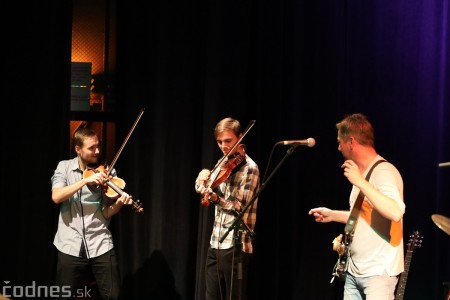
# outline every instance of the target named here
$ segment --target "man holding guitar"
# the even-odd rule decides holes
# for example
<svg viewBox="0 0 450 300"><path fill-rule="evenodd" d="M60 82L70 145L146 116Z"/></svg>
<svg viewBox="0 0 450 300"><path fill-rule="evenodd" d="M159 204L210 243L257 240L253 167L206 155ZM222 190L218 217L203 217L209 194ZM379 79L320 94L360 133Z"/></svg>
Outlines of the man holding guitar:
<svg viewBox="0 0 450 300"><path fill-rule="evenodd" d="M337 266L342 268L342 275L345 275L344 300L364 299L369 300L393 299L399 275L404 271L403 218L405 211L405 206L403 198L403 180L395 166L383 159L376 151L374 145L374 130L367 117L358 113L346 116L341 122L336 124L337 130L338 149L345 159L342 168L345 176L352 185L349 201L351 211L340 211L322 207L313 208L308 213L314 217L316 222L324 223L335 222L346 224L344 235L335 239L333 248L341 255ZM336 245L344 245L344 250Z"/></svg>

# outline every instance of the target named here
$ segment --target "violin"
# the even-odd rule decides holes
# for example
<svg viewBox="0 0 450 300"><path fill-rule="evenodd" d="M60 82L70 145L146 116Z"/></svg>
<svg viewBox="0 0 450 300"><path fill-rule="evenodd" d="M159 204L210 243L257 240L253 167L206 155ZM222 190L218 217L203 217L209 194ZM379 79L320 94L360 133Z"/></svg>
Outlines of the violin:
<svg viewBox="0 0 450 300"><path fill-rule="evenodd" d="M234 168L236 167L245 160L245 145L240 144L243 139L250 129L252 128L256 121L252 119L251 121L238 140L226 155L223 156L217 164L211 171L210 174L216 174L217 168L220 167L220 169L214 179L214 180L209 179L211 183L209 186L205 186L206 189L210 188L213 189L218 186L228 178L231 174ZM209 206L210 202L210 196L207 192L202 199L200 203L204 206ZM228 158L227 162L225 160Z"/></svg>
<svg viewBox="0 0 450 300"><path fill-rule="evenodd" d="M106 194L109 198L115 199L118 195L122 195L124 193L123 189L125 188L125 182L122 178L114 177L110 176L110 173L119 156L123 150L131 135L137 125L143 114L146 108L142 108L137 117L131 129L127 135L119 150L113 160L110 166L106 168L102 164L96 168L89 168L84 171L83 176L84 178L88 177L94 173L102 172L106 173L108 179L104 182L104 186L107 187ZM134 210L139 213L143 212L142 205L139 200L134 201L134 200L130 198Z"/></svg>
<svg viewBox="0 0 450 300"><path fill-rule="evenodd" d="M236 152L229 156L227 161L221 164L220 165L220 169L217 174L214 180L209 186L212 190L228 179L231 174L236 167L241 165L241 163L245 163L245 145L239 144L236 148ZM209 194L205 194L201 202L202 206L209 206L210 202L210 198Z"/></svg>
<svg viewBox="0 0 450 300"><path fill-rule="evenodd" d="M105 195L112 199L116 198L124 193L123 189L125 188L125 182L122 178L116 177L108 176L108 179L104 183L104 187L106 187ZM87 168L83 173L83 178L86 178L90 176L95 173L104 172L108 174L110 173L105 171L108 169L103 165L101 165L96 168ZM138 213L142 213L143 211L142 205L139 200L134 201L134 200L130 198L132 202L133 209Z"/></svg>

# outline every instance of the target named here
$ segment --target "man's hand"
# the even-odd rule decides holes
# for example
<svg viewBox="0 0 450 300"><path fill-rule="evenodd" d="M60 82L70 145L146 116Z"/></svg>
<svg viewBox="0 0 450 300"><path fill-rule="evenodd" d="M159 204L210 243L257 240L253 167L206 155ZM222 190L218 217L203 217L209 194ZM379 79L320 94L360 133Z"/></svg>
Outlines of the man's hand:
<svg viewBox="0 0 450 300"><path fill-rule="evenodd" d="M315 219L316 222L325 223L327 223L333 221L331 216L332 212L333 211L329 209L324 207L317 207L319 208L314 208L309 211L309 215L313 215Z"/></svg>
<svg viewBox="0 0 450 300"><path fill-rule="evenodd" d="M202 169L204 170L201 170L196 180L195 189L197 193L203 194L207 192L208 192L206 186L209 180L210 174L212 173L208 170L206 169Z"/></svg>
<svg viewBox="0 0 450 300"><path fill-rule="evenodd" d="M360 182L365 180L360 171L358 166L354 161L350 160L346 160L341 167L344 171L344 175L352 184L357 186L359 187Z"/></svg>

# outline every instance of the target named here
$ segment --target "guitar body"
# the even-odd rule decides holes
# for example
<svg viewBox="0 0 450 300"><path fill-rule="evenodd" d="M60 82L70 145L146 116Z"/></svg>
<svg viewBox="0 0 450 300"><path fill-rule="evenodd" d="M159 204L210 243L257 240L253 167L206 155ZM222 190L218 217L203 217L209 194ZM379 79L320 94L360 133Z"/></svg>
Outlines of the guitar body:
<svg viewBox="0 0 450 300"><path fill-rule="evenodd" d="M338 278L342 281L345 281L345 272L347 271L350 254L350 245L352 239L350 235L346 234L344 236L341 234L333 240L333 250L337 252L339 255L338 261L336 263L332 273L333 277L331 281L332 282L336 276Z"/></svg>

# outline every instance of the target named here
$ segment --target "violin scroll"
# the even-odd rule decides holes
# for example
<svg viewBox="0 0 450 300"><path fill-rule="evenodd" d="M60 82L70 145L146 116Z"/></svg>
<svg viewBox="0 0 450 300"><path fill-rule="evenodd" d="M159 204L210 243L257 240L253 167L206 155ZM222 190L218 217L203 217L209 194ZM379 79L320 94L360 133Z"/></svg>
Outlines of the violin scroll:
<svg viewBox="0 0 450 300"><path fill-rule="evenodd" d="M211 171L207 169L202 169L204 170L201 170L197 177L196 181L195 188L198 193L203 194L203 197L201 202L203 206L209 206L209 199L206 203L204 199L209 196L208 188L210 179Z"/></svg>

